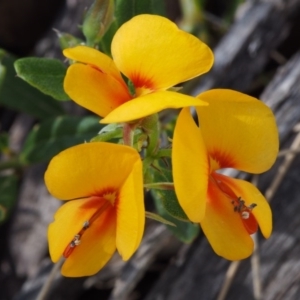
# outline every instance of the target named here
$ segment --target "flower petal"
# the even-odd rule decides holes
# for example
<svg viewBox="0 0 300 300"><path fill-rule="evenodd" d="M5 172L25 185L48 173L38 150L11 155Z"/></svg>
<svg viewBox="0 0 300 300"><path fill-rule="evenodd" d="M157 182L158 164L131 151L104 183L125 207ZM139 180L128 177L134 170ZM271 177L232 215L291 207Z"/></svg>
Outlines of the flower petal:
<svg viewBox="0 0 300 300"><path fill-rule="evenodd" d="M98 68L102 73L108 74L113 77L122 84L126 87L125 83L123 80L121 75L114 62L110 57L95 49L85 46L80 45L75 47L63 50L63 53L66 57L75 61L94 66Z"/></svg>
<svg viewBox="0 0 300 300"><path fill-rule="evenodd" d="M87 202L87 199L81 199L68 202L59 208L54 216L55 221L49 225L48 231L49 247L50 255L53 262L57 262L62 255L66 247L74 237L82 228L85 221L90 219L90 218L95 212L97 208L87 209L80 207Z"/></svg>
<svg viewBox="0 0 300 300"><path fill-rule="evenodd" d="M237 260L244 259L252 254L254 245L252 240L244 226L239 213L235 212L231 203L227 196L210 180L209 183L205 216L201 224L202 229L212 247L217 254L229 260Z"/></svg>
<svg viewBox="0 0 300 300"><path fill-rule="evenodd" d="M138 15L122 25L116 33L113 39L111 48L114 61L120 71L130 78L136 88L141 87L149 88L155 90L162 89L166 89L178 83L183 82L209 71L213 63L213 55L209 47L194 36L178 29L174 23L164 17L151 15Z"/></svg>
<svg viewBox="0 0 300 300"><path fill-rule="evenodd" d="M252 184L246 181L238 179L231 178L220 174L218 174L222 181L232 189L236 195L240 197L245 201L245 205L248 206L254 203L257 205L252 211L252 213L258 223L264 237L267 238L271 235L272 229L272 212L269 204L265 198L256 187Z"/></svg>
<svg viewBox="0 0 300 300"><path fill-rule="evenodd" d="M45 174L45 183L50 193L55 197L62 200L67 200L99 195L103 190L112 189L119 189L131 172L133 165L141 159L136 150L130 147L121 145L100 142L94 143L88 143L75 146L63 151L52 159Z"/></svg>
<svg viewBox="0 0 300 300"><path fill-rule="evenodd" d="M182 107L208 105L203 101L199 99L175 92L167 91L159 91L136 98L123 104L114 110L103 119L99 122L104 124L108 123L125 122L131 121L145 117L151 115L160 111L164 109L171 108L176 109Z"/></svg>
<svg viewBox="0 0 300 300"><path fill-rule="evenodd" d="M204 218L206 203L206 196L208 184L209 169L208 160L206 149L202 138L201 131L195 123L189 111L189 108L185 108L181 112L177 120L173 138L172 162L173 168L173 177L176 195L181 206L189 218L193 222L200 222Z"/></svg>
<svg viewBox="0 0 300 300"><path fill-rule="evenodd" d="M121 189L116 205L117 215L117 226L116 243L119 254L122 256L123 260L128 260L138 247L141 241L144 230L145 218L145 211L143 197L143 183L142 164L139 160L133 167L131 174L127 178Z"/></svg>
<svg viewBox="0 0 300 300"><path fill-rule="evenodd" d="M254 98L236 91L221 89L207 91L197 96L198 98L208 102L210 105L206 108L198 107L197 111L204 139L211 157L215 160L219 162L220 168L234 168L253 173L260 173L269 169L275 161L278 151L279 144L278 139L278 133L274 116L271 110L262 102Z"/></svg>
<svg viewBox="0 0 300 300"><path fill-rule="evenodd" d="M104 117L114 109L123 103L131 99L131 97L126 87L114 78L92 67L92 66L77 63L72 65L68 68L66 76L64 80L64 88L67 94L78 104L92 111L100 116Z"/></svg>
<svg viewBox="0 0 300 300"><path fill-rule="evenodd" d="M73 251L63 264L61 272L65 276L71 277L88 276L95 274L107 263L115 251L116 247L115 243L116 231L116 218L114 209L111 207L105 211L85 230L80 239L81 243L77 246L75 246ZM86 207L84 207L88 199L69 201L61 207L55 217L55 221L50 225L48 233L50 248L50 254L53 260L64 252L59 252L65 249L82 227L84 222L89 219L96 211L98 207L94 205Z"/></svg>

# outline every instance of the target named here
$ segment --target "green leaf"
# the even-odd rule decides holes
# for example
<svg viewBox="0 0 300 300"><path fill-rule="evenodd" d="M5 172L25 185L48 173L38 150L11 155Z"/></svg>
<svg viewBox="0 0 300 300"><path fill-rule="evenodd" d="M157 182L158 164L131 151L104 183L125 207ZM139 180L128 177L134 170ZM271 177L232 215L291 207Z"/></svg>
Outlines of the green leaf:
<svg viewBox="0 0 300 300"><path fill-rule="evenodd" d="M91 116L85 117L80 117L63 116L47 120L35 127L33 129L27 138L20 156L21 161L28 163L35 163L49 160L61 151L69 147L88 141L100 130L102 125L99 124L99 118Z"/></svg>
<svg viewBox="0 0 300 300"><path fill-rule="evenodd" d="M2 61L4 66L6 67L6 75L2 87L0 91L0 104L8 107L14 110L24 112L38 119L44 119L64 114L63 108L59 102L55 100L51 97L45 95L22 80L16 76L15 70L13 64L15 60L12 56L6 56Z"/></svg>
<svg viewBox="0 0 300 300"><path fill-rule="evenodd" d="M155 199L155 204L157 211L162 218L175 225L176 226L170 226L166 224L169 230L181 241L185 243L191 243L197 236L199 234L200 228L199 224L194 224L190 222L184 222L175 218L169 214L166 210L164 205L160 198L157 194L158 190L152 190L151 192Z"/></svg>
<svg viewBox="0 0 300 300"><path fill-rule="evenodd" d="M7 218L11 212L12 209L16 201L18 192L18 180L17 176L13 175L9 175L11 176L0 176L0 196L1 194L0 201L0 223L4 222Z"/></svg>
<svg viewBox="0 0 300 300"><path fill-rule="evenodd" d="M165 2L162 0L142 0L135 1L121 0L116 0L115 11L115 15L117 22L119 28L124 22L125 22L129 20L133 17L140 14L153 14L165 16Z"/></svg>
<svg viewBox="0 0 300 300"><path fill-rule="evenodd" d="M156 190L156 189L151 191L157 201L161 202L162 205L166 212L175 218L184 221L189 221L189 220L183 210L179 204L174 190ZM170 170L168 170L160 168L160 170L155 169L151 168L153 178L153 182L172 182L172 174Z"/></svg>
<svg viewBox="0 0 300 300"><path fill-rule="evenodd" d="M55 99L60 100L69 100L68 96L65 92L63 87L63 83L67 68L63 64L60 60L54 59L29 57L16 60L14 64L17 74L21 78L25 81L45 94L51 96Z"/></svg>

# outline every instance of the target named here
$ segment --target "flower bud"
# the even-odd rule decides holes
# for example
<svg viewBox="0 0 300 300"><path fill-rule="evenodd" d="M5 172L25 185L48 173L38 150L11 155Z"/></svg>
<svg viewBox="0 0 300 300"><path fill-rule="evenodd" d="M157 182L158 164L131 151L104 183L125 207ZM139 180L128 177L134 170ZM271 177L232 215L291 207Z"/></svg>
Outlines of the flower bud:
<svg viewBox="0 0 300 300"><path fill-rule="evenodd" d="M87 12L83 24L82 29L83 33L87 40L87 45L93 46L98 43L99 43L101 39L111 24L113 20L114 4L114 0L96 0L91 6Z"/></svg>
<svg viewBox="0 0 300 300"><path fill-rule="evenodd" d="M58 37L60 46L62 50L66 49L67 48L71 48L84 43L81 39L77 38L70 34L69 33L61 32L58 30L54 29L54 30Z"/></svg>

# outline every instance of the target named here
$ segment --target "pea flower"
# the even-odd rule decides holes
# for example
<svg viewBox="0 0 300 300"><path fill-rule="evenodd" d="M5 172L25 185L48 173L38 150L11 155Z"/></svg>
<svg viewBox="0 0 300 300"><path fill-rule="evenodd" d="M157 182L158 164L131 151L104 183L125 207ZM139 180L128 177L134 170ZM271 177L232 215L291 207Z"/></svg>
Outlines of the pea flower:
<svg viewBox="0 0 300 300"><path fill-rule="evenodd" d="M121 145L106 143L87 143L70 148L60 153L52 159L45 174L46 187L53 196L62 200L71 200L60 207L56 213L54 222L49 225L48 234L50 255L53 262L57 262L62 255L66 258L61 271L63 275L73 277L93 275L104 266L117 249L123 260L128 260L139 246L144 229L145 215L143 197L142 164L138 153L132 148Z"/></svg>
<svg viewBox="0 0 300 300"><path fill-rule="evenodd" d="M180 112L174 132L172 157L174 185L178 200L191 222L199 223L211 246L218 255L230 260L238 260L248 257L253 251L253 241L250 235L257 231L259 223L261 231L266 239L270 236L272 229L272 217L269 204L255 186L243 180L231 178L221 174L217 171L224 168L232 168L256 174L261 173L269 169L275 161L278 151L278 134L274 116L268 107L256 99L236 91L220 89L216 89L202 93L197 97L209 103L208 107L196 107L199 123L198 127L194 121L187 107Z"/></svg>
<svg viewBox="0 0 300 300"><path fill-rule="evenodd" d="M202 100L175 92L166 90L177 84L198 76L208 71L213 63L213 55L209 47L192 35L178 29L176 25L164 17L153 15L138 15L122 25L114 35L111 46L112 59L108 56L95 49L83 46L65 49L63 52L66 57L75 61L68 69L64 82L64 88L67 94L78 104L92 111L102 117L101 123L107 123L126 122L142 118L168 108L178 108L196 105L207 105ZM134 94L132 95L121 75L120 71L130 80L134 87Z"/></svg>

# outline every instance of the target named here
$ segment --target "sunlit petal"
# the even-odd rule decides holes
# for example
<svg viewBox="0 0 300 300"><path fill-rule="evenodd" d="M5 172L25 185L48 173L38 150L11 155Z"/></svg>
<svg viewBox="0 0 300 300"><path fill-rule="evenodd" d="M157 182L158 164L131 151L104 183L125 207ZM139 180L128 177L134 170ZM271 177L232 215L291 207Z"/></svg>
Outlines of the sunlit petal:
<svg viewBox="0 0 300 300"><path fill-rule="evenodd" d="M178 83L183 82L209 71L213 63L213 56L212 52L207 46L194 36L178 29L174 23L167 19L160 16L148 15L139 15L122 25L116 33L112 42L112 56L118 68L133 82L135 87L144 87L156 90L168 88Z"/></svg>
<svg viewBox="0 0 300 300"><path fill-rule="evenodd" d="M90 276L96 273L105 265L115 252L116 248L116 218L115 211L112 207L107 210L97 219L89 227L82 236L80 245L76 246L71 255L66 260L61 270L62 275L70 277Z"/></svg>
<svg viewBox="0 0 300 300"><path fill-rule="evenodd" d="M264 197L256 187L252 184L246 181L227 177L228 176L219 175L224 183L225 183L234 191L236 195L240 197L245 201L245 206L249 206L254 203L257 205L252 211L252 213L257 221L264 237L267 238L271 235L272 229L272 213L269 204Z"/></svg>
<svg viewBox="0 0 300 300"><path fill-rule="evenodd" d="M201 130L196 125L189 111L189 108L185 108L181 112L177 120L173 138L172 162L173 168L173 178L177 197L180 204L190 220L193 222L201 222L205 213L209 166L206 149L201 134Z"/></svg>
<svg viewBox="0 0 300 300"><path fill-rule="evenodd" d="M132 171L125 182L122 187L116 204L117 216L117 230L116 243L119 254L122 256L123 260L128 260L138 247L141 241L144 230L145 216L145 211L143 197L142 165L139 160L133 167Z"/></svg>
<svg viewBox="0 0 300 300"><path fill-rule="evenodd" d="M126 87L114 78L107 74L103 73L89 65L79 64L78 63L72 65L68 68L66 76L64 80L64 88L66 92L70 97L73 100L78 104L92 111L100 116L104 117L114 109L123 103L131 99L131 97Z"/></svg>
<svg viewBox="0 0 300 300"><path fill-rule="evenodd" d="M260 173L265 171L271 167L275 160L278 152L278 134L274 116L271 110L262 102L250 96L231 90L216 89L205 92L199 95L198 98L208 102L209 107L198 107L197 111L201 126L204 140L210 154L219 164L221 168L229 167L253 173Z"/></svg>
<svg viewBox="0 0 300 300"><path fill-rule="evenodd" d="M45 183L50 193L55 197L62 200L67 200L101 194L104 189L117 189L123 184L127 177L131 172L132 167L140 158L139 154L134 149L127 146L101 142L97 143L88 143L75 146L63 151L52 159L45 174Z"/></svg>
<svg viewBox="0 0 300 300"><path fill-rule="evenodd" d="M230 198L229 198L210 180L208 190L206 211L205 216L201 224L202 229L212 247L217 254L229 260L239 260L250 256L253 251L253 242L251 238L243 225L243 223L239 213L235 212Z"/></svg>
<svg viewBox="0 0 300 300"><path fill-rule="evenodd" d="M100 71L113 77L118 81L125 86L125 84L120 73L115 64L113 60L108 56L93 48L88 47L86 46L81 45L71 48L63 49L63 53L66 57L75 61L90 65L96 67Z"/></svg>
<svg viewBox="0 0 300 300"><path fill-rule="evenodd" d="M205 102L199 99L182 94L174 92L168 91L161 91L142 96L134 99L123 104L117 108L105 117L100 123L109 123L126 122L142 118L149 115L156 113L164 109L171 108L175 109L183 107L207 105Z"/></svg>

